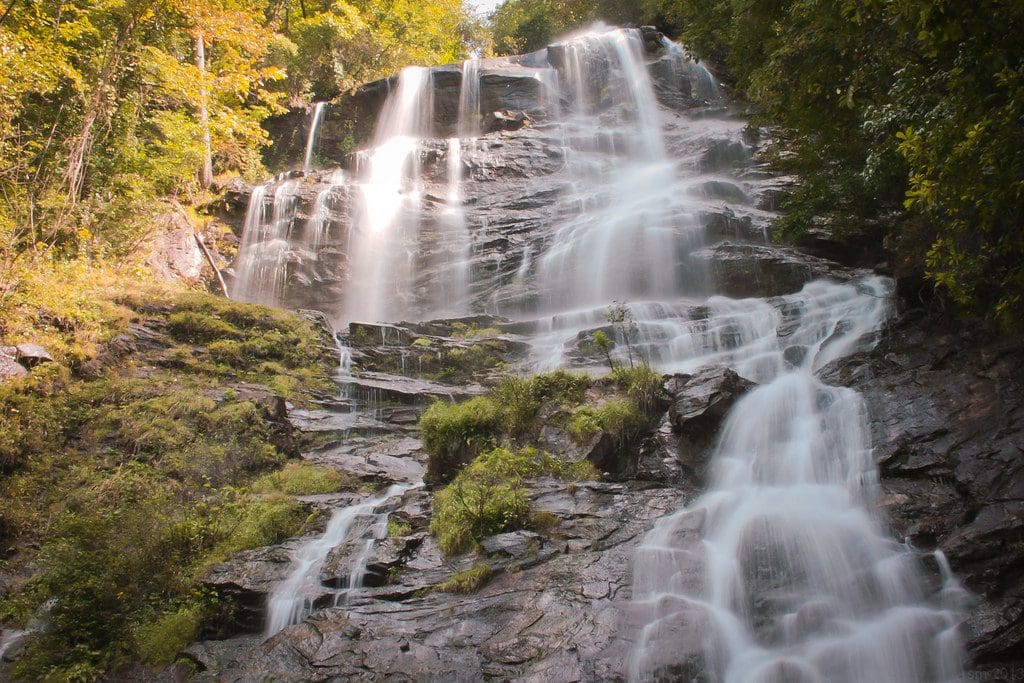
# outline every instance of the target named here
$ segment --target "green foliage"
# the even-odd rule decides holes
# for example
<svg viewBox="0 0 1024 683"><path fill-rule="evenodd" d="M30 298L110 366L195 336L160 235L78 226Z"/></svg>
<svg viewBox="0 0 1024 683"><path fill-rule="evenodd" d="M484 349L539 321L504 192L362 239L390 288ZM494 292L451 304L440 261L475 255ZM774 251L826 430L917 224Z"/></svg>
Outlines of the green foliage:
<svg viewBox="0 0 1024 683"><path fill-rule="evenodd" d="M390 538L402 538L407 536L412 532L412 527L407 523L400 521L394 517L389 517L387 527L387 536Z"/></svg>
<svg viewBox="0 0 1024 683"><path fill-rule="evenodd" d="M611 355L611 352L614 347L614 343L603 330L598 330L593 334L592 344L595 350L605 356L606 362L608 363L609 369L614 371L616 367Z"/></svg>
<svg viewBox="0 0 1024 683"><path fill-rule="evenodd" d="M331 493L339 491L348 483L341 473L337 469L305 462L289 462L281 470L264 475L253 483L251 489L255 492L267 493L272 492L277 492L293 495L310 495Z"/></svg>
<svg viewBox="0 0 1024 683"><path fill-rule="evenodd" d="M259 335L311 351L318 348L317 333L307 322L283 312L217 300L209 295L168 296L164 293L126 296L113 305L109 293L103 305L91 301L64 309L79 322L75 329L88 329L90 315L109 306L150 332L134 361L85 378L73 375L61 362L39 366L28 378L0 386L0 453L8 470L0 480L0 530L8 541L27 547L38 544L35 579L0 608L4 619L25 619L37 605L54 598L53 629L38 640L18 667L25 679L92 680L111 667L132 659L163 664L195 636L202 622L215 614L212 596L197 593L198 580L206 567L239 550L275 543L299 532L309 513L283 492L336 491L340 478L335 471L296 463L277 475L259 476L282 465L295 446L289 427L273 421L267 407L222 384L222 374L209 363L164 362L169 358L202 356L203 348L178 349L173 336L161 336L156 330L192 335L199 328L211 346L224 341L244 341ZM301 359L292 351L282 357L274 372L323 376L316 353ZM267 376L266 362L254 357L233 371L244 382ZM24 301L17 310L38 311L58 296L45 295ZM196 314L222 322L222 326L192 326ZM242 384L249 396L268 395L252 384ZM256 477L259 496L250 492L249 482Z"/></svg>
<svg viewBox="0 0 1024 683"><path fill-rule="evenodd" d="M467 550L475 543L493 534L521 528L529 522L529 502L523 480L527 478L548 475L573 480L592 477L594 470L590 463L571 463L562 461L547 453L530 448L513 451L502 447L481 454L462 470L448 486L434 494L434 514L430 524L430 531L437 536L440 547L447 554L455 554Z"/></svg>
<svg viewBox="0 0 1024 683"><path fill-rule="evenodd" d="M663 376L645 362L630 368L620 367L613 369L611 376L614 382L625 391L639 411L647 415L653 415L656 411L664 380Z"/></svg>
<svg viewBox="0 0 1024 683"><path fill-rule="evenodd" d="M465 594L476 592L491 578L493 571L487 562L480 562L468 569L453 574L451 578L435 587L435 591Z"/></svg>
<svg viewBox="0 0 1024 683"><path fill-rule="evenodd" d="M649 426L650 420L632 401L612 400L595 407L583 406L573 412L567 425L569 434L577 443L584 444L595 434L603 430L611 434L622 444L632 445Z"/></svg>
<svg viewBox="0 0 1024 683"><path fill-rule="evenodd" d="M204 618L204 606L194 602L183 605L176 610L163 613L153 621L139 626L135 634L135 650L143 662L153 665L165 665L173 662L179 652L186 646L199 638L201 625Z"/></svg>
<svg viewBox="0 0 1024 683"><path fill-rule="evenodd" d="M667 5L685 28L683 39L699 54L724 58L738 85L761 110L761 121L780 126L782 149L775 166L800 175L800 184L784 204L783 232L792 238L823 220L842 234L862 232L867 221L883 221L887 246L895 250L901 272L926 271L927 276L967 314L982 314L1005 329L1019 328L1024 316L1024 240L1020 237L1024 157L1024 80L1018 49L1024 7L1007 1L934 3L929 1L807 3L799 0L738 4L671 1Z"/></svg>
<svg viewBox="0 0 1024 683"><path fill-rule="evenodd" d="M476 397L462 403L452 404L438 400L431 404L420 418L421 437L426 451L433 455L452 454L465 447L478 448L493 442L500 424L501 410L495 401L486 397Z"/></svg>
<svg viewBox="0 0 1024 683"><path fill-rule="evenodd" d="M513 436L525 436L536 426L536 415L542 404L550 402L562 407L571 407L583 402L586 390L594 383L589 375L560 370L549 373L536 375L526 378L511 376L503 377L493 392L496 403L501 406L503 413L501 421L502 430Z"/></svg>

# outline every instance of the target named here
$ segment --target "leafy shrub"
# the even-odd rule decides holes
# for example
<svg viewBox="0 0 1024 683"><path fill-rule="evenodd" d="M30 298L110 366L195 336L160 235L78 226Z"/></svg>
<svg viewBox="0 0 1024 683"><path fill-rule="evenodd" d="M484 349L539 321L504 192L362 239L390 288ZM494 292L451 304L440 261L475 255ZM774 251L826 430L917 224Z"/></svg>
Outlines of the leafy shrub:
<svg viewBox="0 0 1024 683"><path fill-rule="evenodd" d="M420 418L421 437L426 451L432 456L432 460L442 463L457 461L461 452L468 448L478 450L488 444L493 443L498 431L501 419L501 411L495 401L486 397L476 397L462 403L452 404L438 400L431 404Z"/></svg>
<svg viewBox="0 0 1024 683"><path fill-rule="evenodd" d="M142 661L148 664L165 665L173 662L177 654L190 643L198 639L204 615L203 605L193 602L161 614L152 621L141 624L135 631L135 650Z"/></svg>
<svg viewBox="0 0 1024 683"><path fill-rule="evenodd" d="M581 407L574 411L569 422L568 430L573 439L582 444L599 431L603 430L612 434L622 446L631 444L649 427L649 418L640 411L634 403L624 400L611 400L595 408L587 406Z"/></svg>
<svg viewBox="0 0 1024 683"><path fill-rule="evenodd" d="M578 463L561 461L547 453L529 447L515 452L501 447L480 455L462 470L448 486L434 495L434 513L429 530L437 536L441 549L448 554L463 552L482 539L497 533L522 528L531 519L526 488L522 485L524 478L546 475L557 476L568 479L591 478L595 471L589 462Z"/></svg>
<svg viewBox="0 0 1024 683"><path fill-rule="evenodd" d="M494 398L503 409L502 426L507 433L515 435L525 434L535 426L536 414L544 402L553 402L565 407L576 405L584 400L586 390L593 384L589 375L561 370L550 373L537 375L527 378L511 376L502 379L494 391Z"/></svg>
<svg viewBox="0 0 1024 683"><path fill-rule="evenodd" d="M641 363L629 368L619 366L613 370L611 375L614 382L620 387L624 389L640 411L646 414L651 414L656 411L661 393L664 379L662 375L646 363Z"/></svg>

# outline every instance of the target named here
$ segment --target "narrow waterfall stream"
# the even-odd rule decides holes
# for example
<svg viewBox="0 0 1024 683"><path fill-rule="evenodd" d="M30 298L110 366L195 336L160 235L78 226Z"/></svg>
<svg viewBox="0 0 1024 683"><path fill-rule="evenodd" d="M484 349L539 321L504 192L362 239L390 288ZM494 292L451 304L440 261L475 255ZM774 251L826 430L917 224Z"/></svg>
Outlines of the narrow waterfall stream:
<svg viewBox="0 0 1024 683"><path fill-rule="evenodd" d="M302 544L292 560L292 568L287 579L278 585L268 599L267 620L265 634L269 637L289 625L299 623L317 608L340 605L348 591L362 587L368 556L375 542L386 536L388 511L377 511L386 502L399 496L413 486L396 484L388 488L383 494L334 510L323 534ZM323 586L320 580L321 568L330 550L348 540L363 540L363 550L351 565L348 578L341 587L332 591ZM331 599L325 603L325 596Z"/></svg>
<svg viewBox="0 0 1024 683"><path fill-rule="evenodd" d="M324 307L339 325L489 314L528 350L512 370L527 372L567 367L595 370L604 360L586 349L596 330L620 335L611 360L635 354L663 373L689 373L724 365L756 385L730 412L716 444L703 496L656 522L635 553L632 609L641 623L620 673L634 680L705 680L731 683L953 681L961 672L959 588L943 557L936 556L948 590L929 590L917 551L892 536L883 517L865 405L856 391L822 382L818 374L832 362L871 348L892 313L893 283L887 278L810 258L801 260L770 243L772 176L755 163L746 123L730 110L715 78L674 42L645 40L643 32L598 26L517 60L472 60L453 66L462 82L455 99L436 87L439 72L414 66L403 70L387 97L372 138L348 171L311 172L311 160L324 108L313 110L302 180L287 175L253 189L236 266L235 291L241 299L298 307ZM380 507L410 488L402 483L377 496L334 511L325 533L299 547L290 576L271 595L267 635L305 618L331 594L335 602L359 582L367 556L354 563L346 587L330 590L320 584L320 569L330 549L356 535L370 549L387 524ZM483 124L500 94L523 111L491 130ZM611 329L607 311L617 301L628 311L632 329ZM359 374L348 354L342 381Z"/></svg>

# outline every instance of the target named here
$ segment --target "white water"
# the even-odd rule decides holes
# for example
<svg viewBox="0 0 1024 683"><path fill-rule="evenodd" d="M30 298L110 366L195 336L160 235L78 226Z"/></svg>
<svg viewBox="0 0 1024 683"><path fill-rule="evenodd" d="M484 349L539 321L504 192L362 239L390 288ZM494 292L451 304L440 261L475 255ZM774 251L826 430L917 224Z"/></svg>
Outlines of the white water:
<svg viewBox="0 0 1024 683"><path fill-rule="evenodd" d="M642 56L639 32L599 28L565 41L566 66L561 87L569 99L569 113L563 121L568 176L572 183L563 203L578 209L559 224L551 243L536 261L536 276L540 285L542 311L564 314L585 307L607 306L612 300L633 301L649 299L668 300L679 294L679 267L687 252L702 239L702 228L683 198L676 165L666 157L662 135L663 123ZM598 104L590 85L603 79L608 80Z"/></svg>
<svg viewBox="0 0 1024 683"><path fill-rule="evenodd" d="M265 635L269 637L289 625L298 623L314 611L314 603L328 595L333 595L332 604L337 605L349 591L362 587L362 581L366 571L366 562L375 542L386 535L388 512L377 512L377 507L409 490L413 486L394 484L384 494L334 511L323 534L302 543L292 558L292 569L287 579L279 584L268 598L267 621ZM373 515L374 519L364 537L365 544L364 550L352 566L346 588L334 589L323 586L319 580L320 571L330 550L348 540L352 526L360 517Z"/></svg>
<svg viewBox="0 0 1024 683"><path fill-rule="evenodd" d="M430 70L419 67L408 67L401 72L396 91L388 98L377 127L372 149L359 153L356 185L360 200L350 247L351 277L344 306L345 318L353 320L380 321L399 318L407 308L412 294L409 290L415 273L416 246L418 241L422 199L420 151L421 140L427 135L432 111Z"/></svg>
<svg viewBox="0 0 1024 683"><path fill-rule="evenodd" d="M307 171L311 170L312 166L314 151L320 126L322 120L325 102L317 102L313 109L309 133L307 140L303 164L303 169Z"/></svg>
<svg viewBox="0 0 1024 683"><path fill-rule="evenodd" d="M457 128L458 138L473 138L479 135L481 131L480 72L480 59L471 59L463 62Z"/></svg>
<svg viewBox="0 0 1024 683"><path fill-rule="evenodd" d="M235 264L236 275L232 296L237 299L270 305L277 305L283 300L287 276L287 263L296 202L297 181L287 180L275 185L269 215L267 216L266 185L254 186L250 199L239 249Z"/></svg>
<svg viewBox="0 0 1024 683"><path fill-rule="evenodd" d="M885 319L888 282L872 277L855 287L812 283L785 308L798 311L788 320L776 309L756 300L714 302L704 333L689 336L680 347L696 351L691 369L706 363L727 364L762 383L735 406L728 417L713 457L708 491L688 507L659 521L638 549L634 569L634 601L649 623L641 631L628 669L632 680L663 679L703 667L709 679L739 683L798 681L952 681L960 676L956 603L926 599L918 554L893 539L877 514L877 480L863 400L854 390L822 384L813 370L867 345ZM803 353L784 354L796 345Z"/></svg>

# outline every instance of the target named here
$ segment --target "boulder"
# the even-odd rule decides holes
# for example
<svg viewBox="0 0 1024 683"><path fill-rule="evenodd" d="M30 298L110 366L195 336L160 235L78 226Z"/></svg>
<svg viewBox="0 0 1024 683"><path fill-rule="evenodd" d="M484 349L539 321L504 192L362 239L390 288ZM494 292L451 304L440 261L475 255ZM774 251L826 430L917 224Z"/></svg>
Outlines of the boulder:
<svg viewBox="0 0 1024 683"><path fill-rule="evenodd" d="M17 361L26 367L31 368L46 362L54 362L52 355L42 346L34 343L23 343L16 346Z"/></svg>
<svg viewBox="0 0 1024 683"><path fill-rule="evenodd" d="M755 385L732 370L724 367L712 367L700 371L693 375L677 374L669 378L663 386L671 398L669 417L673 430L678 436L678 457L681 464L693 474L702 476L720 427L726 416L736 402Z"/></svg>
<svg viewBox="0 0 1024 683"><path fill-rule="evenodd" d="M0 381L26 376L29 374L25 367L16 361L15 356L0 352Z"/></svg>

